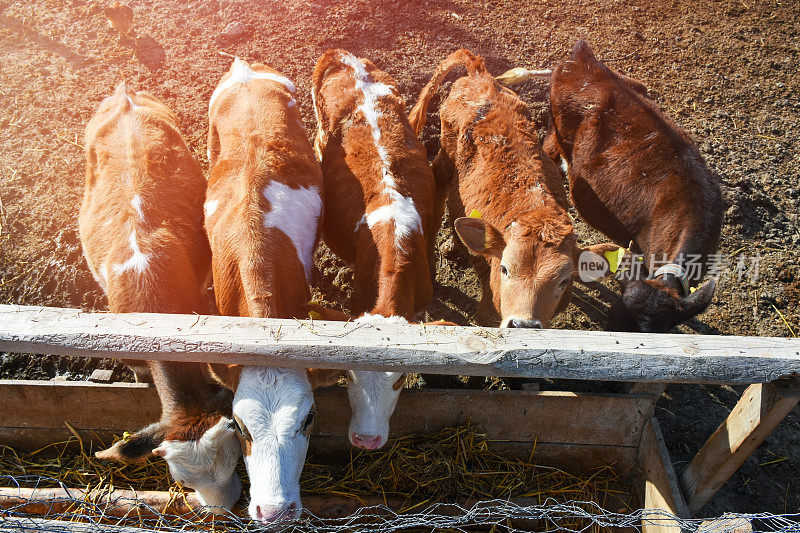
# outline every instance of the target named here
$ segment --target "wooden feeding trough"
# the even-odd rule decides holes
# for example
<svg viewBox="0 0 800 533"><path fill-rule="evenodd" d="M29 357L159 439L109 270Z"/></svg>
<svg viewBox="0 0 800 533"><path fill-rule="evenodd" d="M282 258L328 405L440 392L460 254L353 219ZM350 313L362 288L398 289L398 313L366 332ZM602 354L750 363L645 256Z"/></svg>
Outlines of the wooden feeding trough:
<svg viewBox="0 0 800 533"><path fill-rule="evenodd" d="M181 315L86 313L79 310L0 305L0 352L10 352L123 358L373 370L400 370L436 374L618 381L632 382L629 393L588 393L553 391L408 390L402 395L391 422L393 435L431 433L469 421L485 431L496 451L528 456L535 441L535 463L573 470L613 464L616 470L629 476L644 509L689 518L701 508L799 401L800 341L774 338L595 332L555 330L501 330L493 328L369 324ZM77 433L83 442L110 441L113 435L141 427L157 419L161 410L154 389L147 384L0 380L0 443L21 450L37 449ZM750 384L735 407L680 475L675 473L654 414L656 401L667 383ZM318 415L310 451L317 456L347 456L350 447L346 435L350 410L344 391L334 389L317 392ZM315 514L346 515L360 505L339 497L303 499ZM6 487L0 490L0 501L19 502L52 497L45 493ZM680 524L668 518L643 520L643 531L676 531Z"/></svg>

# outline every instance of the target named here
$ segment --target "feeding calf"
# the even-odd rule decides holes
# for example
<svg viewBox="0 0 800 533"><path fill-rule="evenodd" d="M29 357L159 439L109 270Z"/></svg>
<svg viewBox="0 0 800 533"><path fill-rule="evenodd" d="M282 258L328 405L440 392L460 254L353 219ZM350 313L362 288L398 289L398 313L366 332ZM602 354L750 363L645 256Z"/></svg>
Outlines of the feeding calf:
<svg viewBox="0 0 800 533"><path fill-rule="evenodd" d="M79 219L81 243L88 266L107 295L111 312L140 312L213 314L213 305L206 289L209 278L210 250L202 225L205 182L199 167L186 146L173 113L148 93L130 91L123 82L118 85L114 95L104 100L88 124L85 137L86 183ZM234 470L241 452L230 421L231 394L211 381L204 364L149 361L148 365L162 404L162 419L96 455L100 457L135 463L154 455L165 458L175 480L195 489L203 505L231 508L240 495L240 481Z"/></svg>
<svg viewBox="0 0 800 533"><path fill-rule="evenodd" d="M569 300L574 260L578 252L574 230L568 214L567 198L556 166L542 151L526 105L511 91L498 85L487 71L482 59L465 50L459 50L443 61L423 90L409 118L416 132L420 132L424 125L429 101L450 71L460 65L466 66L468 74L454 82L450 92L441 105L441 148L432 166L437 182L448 186L447 207L460 240L476 255L473 262L481 280L483 292L478 317L481 324L496 324L499 314L501 327L548 328L551 318L566 306Z"/></svg>
<svg viewBox="0 0 800 533"><path fill-rule="evenodd" d="M251 65L237 58L215 89L209 103L208 153L211 169L204 215L212 251L212 266L217 305L222 315L282 318L305 317L310 296L307 280L313 266L312 255L318 239L322 202L322 175L302 124L291 81L273 69L259 64ZM299 481L309 442L310 427L315 414L312 390L324 380L337 378L338 372L297 370L288 368L212 365L215 375L234 391L233 414L251 485L250 517L266 523L299 516L301 510Z"/></svg>
<svg viewBox="0 0 800 533"><path fill-rule="evenodd" d="M708 257L718 248L724 207L718 181L709 171L696 146L687 133L665 115L647 95L647 90L640 82L614 72L597 60L586 42L580 40L574 47L570 58L557 66L552 76L551 97L553 130L545 142L545 149L554 158L562 158L569 179L572 199L581 216L591 225L622 245L633 242L635 252L644 254L643 268L647 269L655 260L664 263L660 268L652 267L649 279L629 281L625 284L621 300L613 305L609 313L608 330L666 332L679 323L705 310L712 300L715 284L713 279L691 294L688 286L699 283L707 269Z"/></svg>
<svg viewBox="0 0 800 533"><path fill-rule="evenodd" d="M441 214L434 209L434 183L424 147L411 129L396 82L367 59L359 59L344 50L330 50L319 59L313 73L313 97L318 125L315 148L320 159L325 182L325 200L323 234L326 244L354 269L354 292L351 309L356 315L369 311L356 321L374 324L403 323L424 312L433 295L429 261ZM348 434L353 445L368 449L380 448L387 441L390 418L405 380L405 373L348 371L348 392L353 413Z"/></svg>

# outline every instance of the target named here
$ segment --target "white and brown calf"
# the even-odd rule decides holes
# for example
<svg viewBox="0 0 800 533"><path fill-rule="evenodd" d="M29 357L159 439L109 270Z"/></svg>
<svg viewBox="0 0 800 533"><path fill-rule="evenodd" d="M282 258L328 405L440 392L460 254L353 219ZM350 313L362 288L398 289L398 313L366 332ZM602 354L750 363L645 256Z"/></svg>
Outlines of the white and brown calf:
<svg viewBox="0 0 800 533"><path fill-rule="evenodd" d="M142 312L213 314L214 308L207 289L210 267L210 250L203 228L204 177L181 136L174 113L148 93L130 91L123 81L112 96L104 100L88 124L85 135L86 183L79 219L80 238L87 264L108 297L110 312ZM231 402L230 393L212 382L204 364L150 361L148 365L162 403L162 419L96 455L100 457L135 463L154 455L165 458L175 480L195 489L204 505L231 508L238 499L242 487L234 470L241 453L230 418Z"/></svg>
<svg viewBox="0 0 800 533"><path fill-rule="evenodd" d="M441 214L434 209L434 183L424 147L411 129L396 82L368 60L358 58L343 50L330 50L319 59L313 73L313 96L318 126L315 147L321 162L325 185L323 237L328 247L354 269L354 292L351 310L356 315L365 314L356 321L373 324L405 322L424 313L432 297L432 285L429 262ZM406 377L400 372L348 371L348 391L352 412L349 434L352 445L368 449L378 449L387 441L390 418Z"/></svg>
<svg viewBox="0 0 800 533"><path fill-rule="evenodd" d="M527 107L515 93L498 85L486 69L483 60L466 50L458 50L442 62L422 92L419 101L410 114L412 124L418 133L424 125L428 103L449 72L460 64L467 68L467 75L455 81L449 94L441 104L441 149L432 166L438 183L450 183L447 198L449 215L455 219L455 230L467 248L477 256L473 262L481 280L483 292L478 318L482 324L519 328L547 328L554 315L565 308L570 296L574 265L580 251L568 211L568 202L557 167L543 152ZM611 245L597 245L592 248L599 252L618 247Z"/></svg>
<svg viewBox="0 0 800 533"><path fill-rule="evenodd" d="M295 87L291 81L266 65L250 64L237 58L215 89L209 103L208 152L211 168L205 211L206 227L212 248L212 267L217 305L222 315L282 318L305 317L310 296L307 280L312 268L312 257L319 235L319 223L322 211L322 176L294 99ZM211 365L216 377L234 391L233 413L250 480L249 516L265 523L296 517L302 512L299 481L309 442L310 427L315 414L312 390L325 376L337 377L340 373L271 367Z"/></svg>

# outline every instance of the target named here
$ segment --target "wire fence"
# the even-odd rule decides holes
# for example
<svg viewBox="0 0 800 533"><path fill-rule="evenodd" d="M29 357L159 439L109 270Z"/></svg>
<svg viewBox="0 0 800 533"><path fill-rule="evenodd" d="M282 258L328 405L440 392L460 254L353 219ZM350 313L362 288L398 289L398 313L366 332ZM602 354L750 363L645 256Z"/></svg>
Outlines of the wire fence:
<svg viewBox="0 0 800 533"><path fill-rule="evenodd" d="M662 511L642 510L627 513L611 512L594 502L586 501L559 502L553 498L534 505L523 505L512 501L494 500L482 501L470 506L448 503L437 503L402 514L384 505L364 507L344 518L323 518L308 514L297 520L271 525L268 530L278 533L388 533L398 531L491 531L512 533L535 530L575 533L609 531L619 528L641 531L644 524L667 526L676 530L703 533L738 533L752 531L800 533L800 514L728 514L712 525L704 520L680 518ZM87 531L105 533L133 533L138 530L172 532L195 531L223 531L238 532L265 531L265 526L235 515L209 515L199 509L180 514L162 514L162 510L138 499L120 498L99 503L90 499L65 496L46 500L15 501L14 506L0 500L0 531L61 532ZM14 480L27 486L46 485L51 487L55 479L30 479L23 476ZM38 505L36 513L30 511L31 505ZM9 479L1 479L5 486Z"/></svg>

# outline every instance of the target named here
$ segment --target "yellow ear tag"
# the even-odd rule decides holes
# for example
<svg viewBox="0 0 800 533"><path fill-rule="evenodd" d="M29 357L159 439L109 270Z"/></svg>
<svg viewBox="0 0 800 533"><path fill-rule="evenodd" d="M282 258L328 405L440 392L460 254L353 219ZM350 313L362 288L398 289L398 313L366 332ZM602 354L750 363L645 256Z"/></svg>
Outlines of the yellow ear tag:
<svg viewBox="0 0 800 533"><path fill-rule="evenodd" d="M612 273L616 273L619 267L623 260L626 249L620 247L617 250L604 252L604 255L609 264L610 270Z"/></svg>
<svg viewBox="0 0 800 533"><path fill-rule="evenodd" d="M690 294L696 292L694 291L698 290L699 286L697 287L690 287Z"/></svg>
<svg viewBox="0 0 800 533"><path fill-rule="evenodd" d="M469 215L470 218L478 218L478 219L482 218L482 214L476 209L473 209Z"/></svg>
<svg viewBox="0 0 800 533"><path fill-rule="evenodd" d="M308 316L313 320L322 320L323 318L322 316L319 312L311 310L309 311L308 312ZM314 306L321 305L316 300L312 300L308 302L308 304Z"/></svg>
<svg viewBox="0 0 800 533"><path fill-rule="evenodd" d="M127 442L131 438L131 434L129 432L125 431L123 434L122 439L122 441Z"/></svg>

